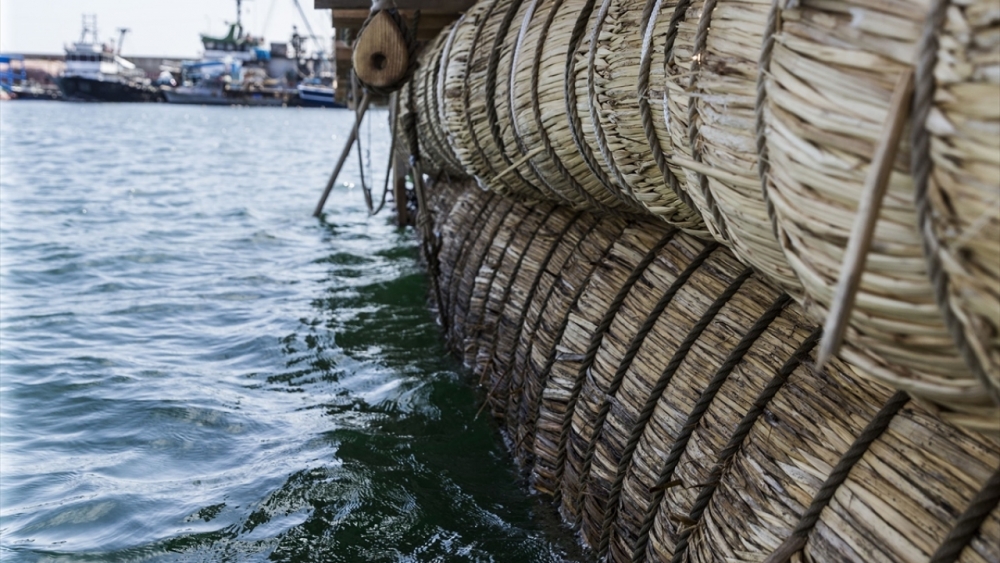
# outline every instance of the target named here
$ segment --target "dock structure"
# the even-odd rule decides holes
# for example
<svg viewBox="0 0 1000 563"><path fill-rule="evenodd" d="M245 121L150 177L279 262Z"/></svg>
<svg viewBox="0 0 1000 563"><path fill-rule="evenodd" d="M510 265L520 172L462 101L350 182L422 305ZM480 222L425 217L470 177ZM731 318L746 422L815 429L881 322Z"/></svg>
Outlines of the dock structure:
<svg viewBox="0 0 1000 563"><path fill-rule="evenodd" d="M350 87L352 44L369 16L372 4L370 0L314 0L314 9L332 10L331 25L335 31L334 48L336 60L338 92L336 98L340 100L345 100ZM474 0L443 0L439 1L419 0L402 0L395 2L396 7L408 22L412 22L415 14L419 11L419 21L417 29L417 38L421 41L428 41L437 36L440 32L474 4Z"/></svg>

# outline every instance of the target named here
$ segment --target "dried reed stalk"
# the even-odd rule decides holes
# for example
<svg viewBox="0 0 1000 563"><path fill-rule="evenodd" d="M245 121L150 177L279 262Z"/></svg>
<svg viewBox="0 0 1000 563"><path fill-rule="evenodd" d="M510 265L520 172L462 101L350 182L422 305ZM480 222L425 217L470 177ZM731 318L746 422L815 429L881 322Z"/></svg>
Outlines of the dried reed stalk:
<svg viewBox="0 0 1000 563"><path fill-rule="evenodd" d="M640 81L641 63L636 54L641 51L646 30L643 19L646 0L600 0L588 32L591 36L587 74L587 100L590 122L594 124L594 137L598 154L609 176L616 179L618 187L654 215L697 236L707 236L700 213L686 205L667 183L653 158L645 132L639 97L637 86ZM671 0L661 4L661 11L668 13L674 9L676 2Z"/></svg>
<svg viewBox="0 0 1000 563"><path fill-rule="evenodd" d="M442 186L434 202L442 238L444 265L464 261L466 266L450 276L477 277L485 313L497 330L489 361L473 364L478 374L502 383L494 403L515 448L531 440L520 459L530 467L537 489L559 495L564 517L580 524L588 543L614 560L760 561L780 546L822 495L828 494L794 559L926 562L958 524L957 519L1000 464L1000 442L984 434L964 430L939 417L917 400L883 414L892 390L857 374L838 357L818 373L812 363L818 334L802 309L761 276L749 274L732 253L652 222L637 222L622 230L623 223L545 206L492 206L480 217L470 217L462 210L487 208L487 201L507 201L476 190ZM1000 507L994 507L977 531L961 539L962 561L992 561L1000 558ZM505 225L500 232L479 237L499 244L470 243L463 234L468 224ZM844 480L825 491L832 470L851 455L858 459L844 470ZM859 447L858 438L877 419L885 420L869 446ZM517 370L520 354L527 354L524 376L502 375L509 366ZM522 415L540 397L537 418Z"/></svg>
<svg viewBox="0 0 1000 563"><path fill-rule="evenodd" d="M599 510L601 498L595 494L587 479L590 474L594 456L591 445L602 425L594 422L601 419L601 398L605 397L606 382L593 380L607 372L603 368L609 347L622 353L627 343L618 342L619 335L629 330L619 325L642 323L632 315L636 298L656 293L658 284L678 274L668 262L657 259L647 266L632 269L640 275L618 304L617 291L608 292L612 297L609 307L601 312L603 320L608 318L612 321L603 333L597 332L597 340L587 339L588 351L595 344L599 345L589 359L589 365L582 366L577 375L577 380L581 386L567 430L566 442L567 467L572 469L571 473L580 477L574 485L577 497L573 499L564 496L564 502L575 502L583 510L582 529L583 535L592 541L600 534L594 528L595 522L600 526L600 519L593 516ZM667 246L677 254L677 261L682 263L691 257L685 253L690 249L677 247L672 239ZM614 285L606 285L603 289L615 290ZM668 236L665 232L655 233L661 237ZM614 314L610 318L605 316L610 311ZM622 273L632 273L626 270Z"/></svg>
<svg viewBox="0 0 1000 563"><path fill-rule="evenodd" d="M828 312L859 199L897 76L913 61L925 11L924 2L913 0L877 4L847 0L835 0L782 10L767 80L765 116L770 172L766 194L776 213L778 234L787 258L803 285L809 315L820 322ZM992 432L1000 432L996 407L988 392L964 365L943 322L928 279L912 197L913 183L908 173L909 149L902 145L888 187L842 353L856 370L939 406L942 414Z"/></svg>
<svg viewBox="0 0 1000 563"><path fill-rule="evenodd" d="M478 353L480 347L488 342L491 334L486 328L486 307L494 281L512 242L519 236L522 223L528 220L528 228L538 220L538 216L522 213L510 213L506 218L488 245L478 269L473 272L474 279L465 321L466 331L463 347L464 364L471 367L480 367L476 371L481 374L486 364L479 364Z"/></svg>
<svg viewBox="0 0 1000 563"><path fill-rule="evenodd" d="M583 382L580 378L580 371L586 371L584 360L593 340L602 336L597 330L608 311L616 309L615 299L618 291L632 272L639 268L645 254L644 247L650 247L667 232L665 227L642 225L626 229L595 272L566 320L566 327L557 345L555 362L551 365L547 383L542 392L542 403L536 435L536 451L539 458L546 457L545 463L561 482L562 510L573 521L579 513L578 495L580 484L578 476L583 452L570 452L580 440L570 443L571 436L587 432L586 428L571 432L575 408ZM547 470L536 466L536 472ZM538 452L540 440L543 447Z"/></svg>
<svg viewBox="0 0 1000 563"><path fill-rule="evenodd" d="M558 487L559 477L556 473L561 469L554 462L558 456L559 444L550 439L559 436L562 420L551 417L552 409L543 409L544 395L555 363L567 360L556 347L569 327L568 311L584 298L582 294L587 282L597 266L613 249L613 244L621 235L626 225L620 218L602 218L595 229L567 259L567 264L562 270L550 296L545 301L543 307L538 313L534 334L526 345L524 373L526 397L522 402L528 406L526 413L520 417L524 438L519 437L518 442L537 460L532 477L534 486L539 490L554 494ZM558 397L550 395L548 399L558 401ZM551 408L558 403L550 403Z"/></svg>
<svg viewBox="0 0 1000 563"><path fill-rule="evenodd" d="M538 416L541 391L545 381L546 365L554 360L556 340L561 337L564 324L560 323L553 325L546 321L565 319L569 309L576 301L582 290L582 284L625 226L623 221L614 217L599 219L590 214L580 214L572 229L550 259L543 278L527 311L514 354L514 364L512 368L512 384L515 388L522 387L523 391L507 414L508 427L515 436L515 453L522 462L533 456L536 423Z"/></svg>
<svg viewBox="0 0 1000 563"><path fill-rule="evenodd" d="M508 2L489 0L475 3L457 24L450 55L442 77L443 87L442 106L442 127L458 159L469 174L477 178L492 176L494 173L482 152L473 124L473 117L485 119L485 112L474 113L469 111L470 104L482 103L482 85L473 85L471 78L477 49L492 43L493 38L486 24L496 11L503 12ZM501 182L494 188L501 193L509 192Z"/></svg>
<svg viewBox="0 0 1000 563"><path fill-rule="evenodd" d="M437 104L437 77L441 64L441 54L454 27L454 22L450 27L443 30L421 54L413 79L416 106L418 117L416 125L422 160L426 162L425 169L428 173L442 171L457 177L466 176L465 171L446 138L441 126Z"/></svg>
<svg viewBox="0 0 1000 563"><path fill-rule="evenodd" d="M759 56L772 4L771 0L721 0L716 2L692 1L686 15L697 19L682 26L674 47L679 56L690 51L697 62L690 75L679 73L677 88L686 88L688 103L686 116L671 114L678 126L677 135L686 135L689 154L706 168L699 167L694 176L696 182L685 185L702 214L727 245L745 262L767 275L783 289L797 295L801 293L801 287L775 238L760 185L755 133L755 106ZM679 126L687 120L688 130ZM681 103L674 106L681 111Z"/></svg>
<svg viewBox="0 0 1000 563"><path fill-rule="evenodd" d="M938 42L937 63L933 70L936 88L930 114L918 133L931 136L928 156L933 166L926 183L930 212L921 216L924 237L931 237L932 249L944 275L935 283L958 324L959 337L969 344L972 369L984 374L994 393L1000 393L1000 106L997 102L997 92L1000 88L1000 7L992 0L959 3L949 8Z"/></svg>
<svg viewBox="0 0 1000 563"><path fill-rule="evenodd" d="M574 143L568 111L567 86L565 77L568 49L578 19L589 13L593 5L586 0L563 0L557 5L553 5L548 14L543 10L537 10L538 18L544 23L551 14L552 19L537 50L536 61L531 68L521 72L519 82L523 84L525 79L521 77L526 71L537 77L537 85L530 93L531 103L538 106L538 114L532 122L526 119L527 115L518 114L518 126L528 140L533 130L537 130L540 138L543 134L550 142L555 158L550 158L554 170L545 174L553 184L561 179L566 186L563 191L584 192L579 197L587 202L586 208L596 210L627 210L626 205L608 189L601 178L593 173ZM535 158L536 165L541 171L544 165Z"/></svg>
<svg viewBox="0 0 1000 563"><path fill-rule="evenodd" d="M536 201L544 196L541 190L524 178L518 166L501 177L500 174L509 169L514 162L510 157L512 153L503 141L504 129L510 127L509 115L504 98L507 86L500 76L505 76L510 66L511 45L508 38L518 13L523 13L523 2L519 0L510 0L497 3L484 25L475 49L471 68L467 80L471 95L466 110L469 114L481 153L489 168L489 172L479 177L482 184L490 189L507 191L516 197L529 201ZM505 119L499 119L502 111Z"/></svg>
<svg viewBox="0 0 1000 563"><path fill-rule="evenodd" d="M524 256L524 262L512 284L508 305L504 310L499 323L501 328L496 335L498 341L492 358L491 371L498 380L506 382L511 390L501 411L508 431L514 436L521 432L521 422L527 390L523 388L526 383L523 370L516 370L518 348L522 345L521 334L538 320L537 313L538 308L550 294L560 268L589 232L596 226L596 218L576 213L566 207L557 207ZM515 453L524 453L523 444L515 446Z"/></svg>
<svg viewBox="0 0 1000 563"><path fill-rule="evenodd" d="M575 208L602 211L606 210L579 185L556 155L552 142L541 127L541 109L537 102L536 90L541 77L537 72L541 61L543 43L564 0L525 0L523 16L520 21L514 21L517 31L513 45L510 70L507 75L508 86L507 93L511 126L507 131L510 142L517 146L520 154L527 154L530 148L544 149L521 165L523 173L538 178L539 183L553 199Z"/></svg>
<svg viewBox="0 0 1000 563"><path fill-rule="evenodd" d="M467 252L469 259L465 260L463 272L457 276L458 282L455 288L455 304L451 311L451 321L449 325L452 329L452 341L457 349L459 356L465 358L465 351L463 344L465 337L475 329L475 324L468 324L468 320L473 292L477 285L477 275L485 262L488 250L503 224L508 220L515 208L514 202L502 197L496 208L487 214L486 220L479 231L475 232L473 242Z"/></svg>
<svg viewBox="0 0 1000 563"><path fill-rule="evenodd" d="M517 125L517 105L518 91L523 91L526 87L518 81L526 75L517 71L533 62L537 38L531 30L537 31L546 20L538 10L539 0L522 0L508 27L506 38L502 45L495 82L495 104L498 122L498 129L504 153L503 160L509 167L513 167L521 177L538 190L534 196L573 206L575 200L564 195L564 189L554 188L545 175L533 163L545 154L544 146L530 144L520 135Z"/></svg>
<svg viewBox="0 0 1000 563"><path fill-rule="evenodd" d="M500 324L505 313L518 307L517 296L529 290L533 282L528 281L517 282L522 279L522 272L531 273L531 265L528 259L533 253L532 248L547 253L548 247L555 239L553 231L560 232L566 217L561 213L555 213L552 203L546 202L534 207L532 213L527 215L502 255L487 296L481 321L478 325L481 339L475 353L475 371L488 374L485 385L491 392L492 405L496 414L502 414L506 409L510 381L505 364L496 360L495 355L502 352L502 348L511 336L512 332L502 331Z"/></svg>
<svg viewBox="0 0 1000 563"><path fill-rule="evenodd" d="M681 166L681 162L697 163L692 151L688 135L689 125L689 106L692 100L689 92L694 78L694 50L700 17L702 3L688 2L678 2L672 9L658 17L674 24L673 29L668 25L665 37L667 51L665 55L666 75L665 108L663 129L669 137L672 150L667 156L668 166L678 181L679 188L685 192L699 210L706 210L708 206L698 186L698 173L689 166ZM707 231L716 240L727 240L713 216L702 212Z"/></svg>

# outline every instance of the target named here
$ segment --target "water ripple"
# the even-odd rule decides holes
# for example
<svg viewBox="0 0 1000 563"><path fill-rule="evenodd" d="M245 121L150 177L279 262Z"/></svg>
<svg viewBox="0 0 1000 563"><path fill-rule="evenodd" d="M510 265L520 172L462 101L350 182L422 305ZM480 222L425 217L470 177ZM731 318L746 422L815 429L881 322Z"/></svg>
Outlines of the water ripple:
<svg viewBox="0 0 1000 563"><path fill-rule="evenodd" d="M321 221L309 217L338 141L329 137L348 128L350 112L20 102L3 104L0 127L0 559L27 562L466 561L554 561L581 557L570 533L560 529L550 507L528 494L488 421L474 418L478 395L441 346L437 326L426 310L427 286L412 238L384 217L368 218L359 191L337 188ZM389 142L384 110L373 110L371 154L386 154ZM351 158L341 180L356 184L357 160Z"/></svg>

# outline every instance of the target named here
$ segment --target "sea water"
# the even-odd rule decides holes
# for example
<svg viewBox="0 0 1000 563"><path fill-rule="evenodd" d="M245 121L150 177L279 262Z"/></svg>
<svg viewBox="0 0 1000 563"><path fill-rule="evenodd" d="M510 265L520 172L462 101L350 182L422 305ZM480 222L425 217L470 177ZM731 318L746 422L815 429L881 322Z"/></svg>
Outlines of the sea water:
<svg viewBox="0 0 1000 563"><path fill-rule="evenodd" d="M475 417L482 395L442 346L439 327L427 308L427 283L412 230L398 230L388 213L369 218L359 186L361 170L382 179L389 142L386 113L375 109L362 129L362 159L352 154L320 220L310 216L354 116L346 110L13 102L0 104L0 558L5 562L52 561L333 561L559 561L581 557L571 534L561 528L549 502L529 493L487 417Z"/></svg>

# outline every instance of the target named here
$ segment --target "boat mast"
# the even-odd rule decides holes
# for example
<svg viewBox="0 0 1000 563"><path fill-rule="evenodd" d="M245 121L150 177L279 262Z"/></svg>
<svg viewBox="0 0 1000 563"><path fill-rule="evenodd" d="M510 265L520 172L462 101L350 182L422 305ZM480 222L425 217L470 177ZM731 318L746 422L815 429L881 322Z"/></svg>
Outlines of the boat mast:
<svg viewBox="0 0 1000 563"><path fill-rule="evenodd" d="M94 43L99 43L96 20L97 21L96 14L86 15L88 14L82 14L82 27L80 43L86 43L88 32L91 34Z"/></svg>
<svg viewBox="0 0 1000 563"><path fill-rule="evenodd" d="M308 32L310 37L316 45L321 56L325 53L326 50L316 34L315 34L305 13L299 1L300 0L293 0L294 4L298 11Z"/></svg>

